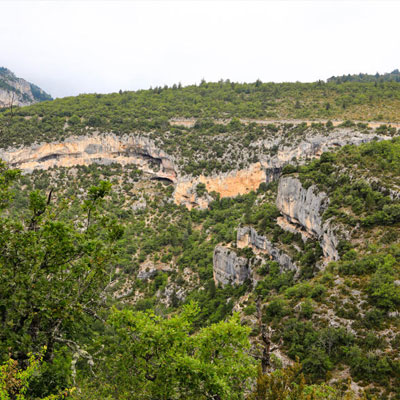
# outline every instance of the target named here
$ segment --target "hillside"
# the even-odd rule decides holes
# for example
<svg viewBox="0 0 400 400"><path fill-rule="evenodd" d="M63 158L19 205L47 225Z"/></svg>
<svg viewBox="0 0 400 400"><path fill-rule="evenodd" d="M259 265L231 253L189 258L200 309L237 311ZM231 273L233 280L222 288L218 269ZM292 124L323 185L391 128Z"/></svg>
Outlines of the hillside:
<svg viewBox="0 0 400 400"><path fill-rule="evenodd" d="M16 77L15 74L6 68L0 66L0 107L20 106L24 106L43 101L52 100L52 97L37 86L21 78Z"/></svg>
<svg viewBox="0 0 400 400"><path fill-rule="evenodd" d="M30 389L37 396L44 396L66 387L79 386L76 398L152 398L201 399L240 399L251 398L259 362L267 363L267 374L289 374L297 359L314 399L400 399L400 200L399 83L329 83L245 84L203 82L200 86L178 87L60 99L0 113L0 158L24 173L12 183L13 202L2 187L14 179L4 166L1 170L0 201L4 223L0 229L0 266L7 278L0 285L0 357L5 360L10 351L15 359L24 360L30 351L38 352L46 344L51 355ZM238 321L228 317L238 311Z"/></svg>
<svg viewBox="0 0 400 400"><path fill-rule="evenodd" d="M145 132L156 132L158 137L171 129L171 122L186 118L199 120L198 128L206 128L207 119L229 121L233 118L252 120L284 120L289 119L312 120L327 120L380 121L384 123L400 123L400 82L367 83L350 82L341 84L319 82L313 83L263 83L259 81L249 84L243 84L226 81L213 83L202 82L200 85L183 87L177 86L151 89L134 92L123 92L105 95L94 94L60 99L17 109L10 123L9 111L4 110L0 115L1 147L61 140L72 135L85 135L89 131L112 132L119 135L136 131ZM172 133L179 132L179 126Z"/></svg>

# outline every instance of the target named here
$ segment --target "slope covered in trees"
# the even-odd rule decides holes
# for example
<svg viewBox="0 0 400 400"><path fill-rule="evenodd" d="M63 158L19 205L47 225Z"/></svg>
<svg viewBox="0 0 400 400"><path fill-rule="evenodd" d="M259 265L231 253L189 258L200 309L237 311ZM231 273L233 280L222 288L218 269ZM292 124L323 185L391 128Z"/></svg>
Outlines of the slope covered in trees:
<svg viewBox="0 0 400 400"><path fill-rule="evenodd" d="M221 81L216 83L208 82L185 87L176 86L103 95L94 94L58 99L15 110L12 119L9 110L4 110L0 115L1 147L45 141L61 140L71 135L85 135L92 130L122 134L134 131L156 132L160 134L171 129L169 122L171 118L226 119L236 118L259 119L328 119L396 122L400 122L400 82L365 83L353 82L340 84L320 82L312 83L263 83L259 81L250 84Z"/></svg>
<svg viewBox="0 0 400 400"><path fill-rule="evenodd" d="M328 79L327 82L341 83L348 82L388 82L392 81L396 82L400 82L400 72L397 68L391 72L382 74L377 73L373 75L371 74L367 74L363 73L350 75L334 76Z"/></svg>

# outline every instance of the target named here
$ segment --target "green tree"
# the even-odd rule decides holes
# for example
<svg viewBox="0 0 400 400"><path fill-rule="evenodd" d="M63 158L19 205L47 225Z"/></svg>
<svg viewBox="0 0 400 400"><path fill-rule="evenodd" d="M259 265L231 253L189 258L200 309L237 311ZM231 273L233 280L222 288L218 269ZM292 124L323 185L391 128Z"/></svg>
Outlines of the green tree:
<svg viewBox="0 0 400 400"><path fill-rule="evenodd" d="M298 362L283 369L280 369L268 374L262 374L260 369L254 392L250 395L249 400L335 400L344 399L348 400L353 399L352 393L342 394L337 390L325 384L317 385L307 385L304 376L301 371L302 367Z"/></svg>
<svg viewBox="0 0 400 400"><path fill-rule="evenodd" d="M39 372L42 362L43 356L38 356L30 355L25 369L19 367L17 361L10 358L0 366L0 400L23 400L27 399L26 395L29 389L29 385L34 375ZM65 390L60 395L51 395L41 400L55 400L64 398L73 392L73 390Z"/></svg>
<svg viewBox="0 0 400 400"><path fill-rule="evenodd" d="M217 323L193 333L192 322L200 310L192 303L183 308L182 312L169 318L158 317L152 312L133 312L125 309L121 311L114 310L108 322L111 332L99 341L103 348L102 357L103 361L95 372L101 382L88 379L82 395L84 399L88 392L98 398L131 399L134 393L134 398L177 399L242 399L251 382L250 378L255 376L255 361L248 353L250 345L248 337L250 328L241 326L239 316L235 315L227 321Z"/></svg>
<svg viewBox="0 0 400 400"><path fill-rule="evenodd" d="M0 359L6 360L9 354L19 363L26 363L30 353L38 353L45 346L44 361L50 366L57 357L58 350L68 345L75 350L80 348L77 339L78 335L95 315L104 299L104 291L112 273L116 251L115 245L123 233L122 229L115 221L104 214L99 215L96 208L110 191L110 185L105 182L89 190L88 198L81 207L81 213L71 220L68 213L68 201L53 202L51 190L47 198L37 190L29 194L29 210L21 210L20 218L12 218L5 208L11 197L10 184L18 176L18 172L9 170L2 162L0 168L0 200L3 210L0 216ZM64 386L66 382L56 384ZM64 378L70 374L68 370ZM51 384L46 390L51 390Z"/></svg>

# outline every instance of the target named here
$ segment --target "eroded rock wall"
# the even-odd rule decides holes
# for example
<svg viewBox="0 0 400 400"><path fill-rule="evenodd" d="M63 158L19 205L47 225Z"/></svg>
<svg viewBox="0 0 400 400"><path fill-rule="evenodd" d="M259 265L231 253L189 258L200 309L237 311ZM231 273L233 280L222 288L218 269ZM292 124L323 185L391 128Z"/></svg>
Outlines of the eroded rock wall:
<svg viewBox="0 0 400 400"><path fill-rule="evenodd" d="M290 139L282 137L277 137L252 143L250 147L258 149L260 161L249 165L245 170L233 170L229 172L210 176L188 177L182 177L178 180L174 194L174 199L177 204L183 204L190 208L194 207L206 208L212 197L200 199L196 197L195 188L200 183L204 183L208 192L216 191L222 197L232 197L258 189L261 183L269 183L279 179L281 175L282 168L286 165L293 162L302 164L313 158L317 158L324 152L349 144L357 145L368 142L374 139L383 140L390 137L373 134L368 134L345 128L341 128L325 134L308 133L304 136ZM277 148L276 154L271 155L270 149Z"/></svg>
<svg viewBox="0 0 400 400"><path fill-rule="evenodd" d="M174 199L177 204L185 204L189 209L196 205L206 209L212 197L201 199L197 198L195 189L199 183L205 184L208 193L215 192L219 194L221 198L226 197L233 197L242 194L248 193L253 190L257 190L261 182L265 182L266 178L266 174L265 170L260 163L256 163L244 170L236 170L226 173L207 177L202 175L196 178L183 178L178 181L176 187L174 194Z"/></svg>
<svg viewBox="0 0 400 400"><path fill-rule="evenodd" d="M118 136L114 134L103 134L95 133L85 136L71 137L61 142L46 143L23 147L0 150L0 158L12 165L28 172L37 169L46 169L52 167L67 167L97 163L107 164L115 162L123 165L133 163L156 178L167 179L175 183L174 200L176 204L182 204L190 208L195 207L206 208L212 199L211 195L198 196L195 189L199 183L205 184L208 193L215 192L222 197L232 197L258 189L261 183L269 183L278 179L281 175L282 168L287 164L292 162L303 163L312 158L318 157L324 152L348 144L359 144L372 140L377 135L361 133L350 129L334 130L324 135L313 133L308 133L302 137L290 139L280 136L262 141L256 141L249 146L257 149L259 161L250 165L244 169L208 176L191 177L182 175L177 167L174 157L164 151L149 138L138 135L130 135ZM269 150L273 148L278 149L273 153ZM388 139L381 135L378 139Z"/></svg>
<svg viewBox="0 0 400 400"><path fill-rule="evenodd" d="M136 164L144 171L153 174L159 178L166 179L176 182L177 174L172 158L162 150L156 147L150 139L138 136L124 136L120 137L113 134L95 134L90 136L72 137L62 142L54 143L47 143L14 149L0 150L0 158L13 166L29 172L35 169L47 169L51 167L69 167L79 165L88 165L94 163L106 164L117 163L124 165L129 164Z"/></svg>
<svg viewBox="0 0 400 400"><path fill-rule="evenodd" d="M0 89L0 108L14 106L26 106L42 100L51 100L51 97L41 89L21 78L16 77L10 70L0 67Z"/></svg>
<svg viewBox="0 0 400 400"><path fill-rule="evenodd" d="M215 247L213 257L213 275L215 283L225 285L229 284L234 285L239 285L244 283L251 275L251 271L249 267L248 261L246 258L238 256L235 251L219 245Z"/></svg>
<svg viewBox="0 0 400 400"><path fill-rule="evenodd" d="M317 187L313 185L306 190L302 185L299 179L291 176L282 177L279 181L276 204L282 215L283 219L280 224L283 229L300 232L304 240L310 237L319 240L323 251L324 256L326 261L337 260L339 257L337 249L338 239L329 221L323 221L322 216L329 203L329 199L326 193L318 191Z"/></svg>

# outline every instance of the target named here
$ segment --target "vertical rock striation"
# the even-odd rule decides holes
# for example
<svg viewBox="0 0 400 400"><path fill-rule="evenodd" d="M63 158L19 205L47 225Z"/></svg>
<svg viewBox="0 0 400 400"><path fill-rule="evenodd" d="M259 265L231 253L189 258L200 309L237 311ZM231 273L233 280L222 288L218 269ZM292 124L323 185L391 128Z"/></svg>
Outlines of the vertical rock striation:
<svg viewBox="0 0 400 400"><path fill-rule="evenodd" d="M317 187L313 185L306 190L302 185L299 179L289 176L279 179L278 191L276 203L278 208L282 214L283 219L279 221L282 228L287 230L296 231L302 234L303 241L309 238L314 238L320 241L323 252L326 261L337 260L339 257L337 249L338 241L333 228L328 221L323 222L322 216L329 203L329 197L323 192L318 192Z"/></svg>
<svg viewBox="0 0 400 400"><path fill-rule="evenodd" d="M247 258L237 256L237 255L234 251L222 246L215 246L213 257L213 271L214 281L218 284L226 285L229 284L233 285L234 284L239 285L244 283L251 276L251 272Z"/></svg>

